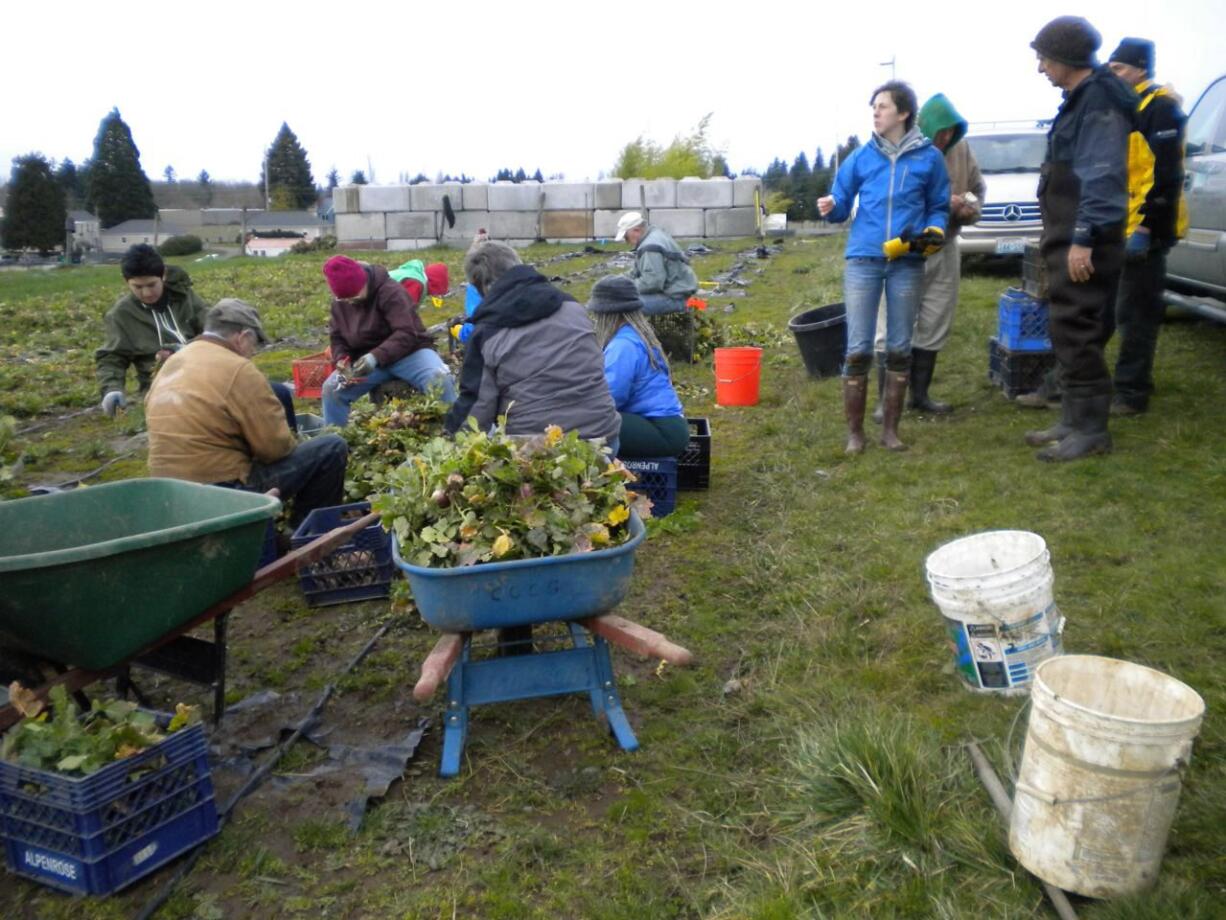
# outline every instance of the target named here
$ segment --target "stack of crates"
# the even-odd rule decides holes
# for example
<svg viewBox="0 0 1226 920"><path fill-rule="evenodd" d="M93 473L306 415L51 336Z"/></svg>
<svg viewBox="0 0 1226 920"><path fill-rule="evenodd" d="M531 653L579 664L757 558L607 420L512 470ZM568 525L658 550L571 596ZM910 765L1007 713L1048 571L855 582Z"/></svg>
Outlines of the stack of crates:
<svg viewBox="0 0 1226 920"><path fill-rule="evenodd" d="M300 565L298 571L300 583L308 605L313 607L387 597L396 569L392 558L390 534L377 522L362 530L349 540L317 562ZM292 545L295 550L332 530L365 516L370 510L369 502L359 502L346 505L317 509L309 513L292 536Z"/></svg>
<svg viewBox="0 0 1226 920"><path fill-rule="evenodd" d="M646 495L653 502L652 517L665 517L675 509L678 469L677 459L669 456L659 458L622 459L622 464L636 475L637 481L628 485L631 489Z"/></svg>
<svg viewBox="0 0 1226 920"><path fill-rule="evenodd" d="M179 730L157 744L82 778L0 761L0 830L8 868L14 873L75 894L108 895L146 875L217 833L218 821L202 726L197 725Z"/></svg>
<svg viewBox="0 0 1226 920"><path fill-rule="evenodd" d="M709 489L711 448L711 430L708 418L686 418L690 429L690 437L686 449L677 459L677 489L687 491L704 490Z"/></svg>
<svg viewBox="0 0 1226 920"><path fill-rule="evenodd" d="M989 339L988 379L1001 388L1009 398L1038 389L1046 373L1056 363L1049 336L1048 303L1019 288L1010 288L1000 296L998 316L999 320L997 336Z"/></svg>

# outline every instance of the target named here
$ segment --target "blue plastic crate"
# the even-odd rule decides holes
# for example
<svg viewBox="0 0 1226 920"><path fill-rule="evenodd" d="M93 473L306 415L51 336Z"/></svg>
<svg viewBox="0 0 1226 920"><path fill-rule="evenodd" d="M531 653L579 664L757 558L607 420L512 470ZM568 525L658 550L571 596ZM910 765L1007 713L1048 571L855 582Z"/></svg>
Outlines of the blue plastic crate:
<svg viewBox="0 0 1226 920"><path fill-rule="evenodd" d="M77 894L106 895L119 890L218 833L218 823L203 728L198 725L180 730L158 744L80 779L0 761L0 827L8 868L16 874Z"/></svg>
<svg viewBox="0 0 1226 920"><path fill-rule="evenodd" d="M390 583L396 571L391 552L391 537L380 524L376 523L361 531L354 537L317 562L299 566L298 570L300 583L309 607L385 597L389 595ZM292 547L297 549L329 531L366 515L371 510L368 501L313 510L304 520L292 536Z"/></svg>
<svg viewBox="0 0 1226 920"><path fill-rule="evenodd" d="M999 319L997 339L1003 347L1012 351L1045 351L1051 349L1048 321L1048 305L1046 301L1036 299L1019 288L1009 288L999 298Z"/></svg>
<svg viewBox="0 0 1226 920"><path fill-rule="evenodd" d="M646 494L653 504L652 517L664 517L674 510L676 502L677 480L677 459L670 457L659 458L625 459L621 461L626 468L634 472L637 478L637 482L630 484L630 488Z"/></svg>

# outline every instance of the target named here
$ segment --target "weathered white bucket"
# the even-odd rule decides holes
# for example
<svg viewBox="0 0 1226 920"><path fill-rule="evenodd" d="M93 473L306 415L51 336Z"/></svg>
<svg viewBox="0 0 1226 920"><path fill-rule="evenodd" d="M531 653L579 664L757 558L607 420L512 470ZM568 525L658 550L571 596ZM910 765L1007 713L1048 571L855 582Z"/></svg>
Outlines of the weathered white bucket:
<svg viewBox="0 0 1226 920"><path fill-rule="evenodd" d="M1060 654L1064 620L1054 602L1052 592L1054 579L1045 542L1038 534L1022 531L990 531L951 541L927 556L926 571L932 597L944 617L959 676L972 690L1011 694L1027 694L1035 668L1049 657Z"/></svg>
<svg viewBox="0 0 1226 920"><path fill-rule="evenodd" d="M1182 768L1186 766L1205 711L1203 699L1187 685L1157 670L1124 661L1089 655L1071 655L1045 661L1038 669L1033 685L1029 726L1015 792L1009 835L1010 849L1023 866L1042 879L1065 890L1093 897L1114 897L1144 890L1155 882L1180 793Z"/></svg>

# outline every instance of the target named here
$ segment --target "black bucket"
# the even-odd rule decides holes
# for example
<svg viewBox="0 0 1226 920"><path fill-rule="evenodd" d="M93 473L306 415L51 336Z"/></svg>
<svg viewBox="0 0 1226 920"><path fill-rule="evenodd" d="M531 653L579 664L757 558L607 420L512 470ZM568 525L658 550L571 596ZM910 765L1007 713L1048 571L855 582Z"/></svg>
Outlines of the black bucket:
<svg viewBox="0 0 1226 920"><path fill-rule="evenodd" d="M806 311L792 318L788 325L796 340L807 371L811 377L818 378L837 376L841 373L847 342L846 307L841 302Z"/></svg>

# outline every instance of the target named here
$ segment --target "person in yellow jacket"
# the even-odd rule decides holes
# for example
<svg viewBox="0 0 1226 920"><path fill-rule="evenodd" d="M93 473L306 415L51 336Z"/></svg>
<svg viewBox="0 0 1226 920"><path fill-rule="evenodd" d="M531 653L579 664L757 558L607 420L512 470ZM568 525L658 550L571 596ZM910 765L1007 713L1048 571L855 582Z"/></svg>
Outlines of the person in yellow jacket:
<svg viewBox="0 0 1226 920"><path fill-rule="evenodd" d="M229 297L218 302L204 317L204 332L169 357L153 381L146 399L146 420L149 437L148 466L150 475L263 492L277 488L282 499L291 503L290 523L296 527L311 510L341 504L348 452L347 443L336 434L327 434L299 443L290 430L283 410L268 381L250 359L266 340L258 312L251 304Z"/></svg>
<svg viewBox="0 0 1226 920"><path fill-rule="evenodd" d="M1113 415L1134 415L1146 412L1154 387L1152 373L1159 331L1164 313L1164 294L1167 251L1185 234L1187 226L1186 203L1183 198L1185 126L1186 118L1177 95L1154 81L1154 44L1144 38L1124 38L1109 59L1109 68L1138 94L1136 126L1129 139L1128 176L1129 210L1127 222L1125 260L1115 307L1115 323L1121 338L1114 378Z"/></svg>

